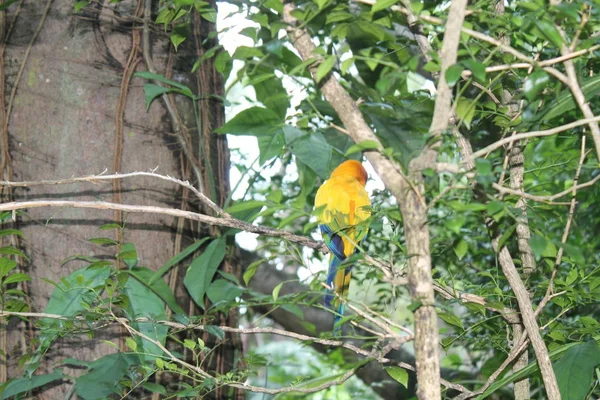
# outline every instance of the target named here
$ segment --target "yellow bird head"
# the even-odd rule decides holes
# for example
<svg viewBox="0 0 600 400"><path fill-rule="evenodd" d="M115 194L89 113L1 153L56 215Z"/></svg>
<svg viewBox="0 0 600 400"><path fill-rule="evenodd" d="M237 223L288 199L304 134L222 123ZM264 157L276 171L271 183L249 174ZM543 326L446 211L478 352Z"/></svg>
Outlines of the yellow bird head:
<svg viewBox="0 0 600 400"><path fill-rule="evenodd" d="M331 174L330 178L338 177L346 177L350 176L356 178L359 182L364 187L368 178L368 175L361 162L354 160L348 160L339 165L337 168L335 168Z"/></svg>

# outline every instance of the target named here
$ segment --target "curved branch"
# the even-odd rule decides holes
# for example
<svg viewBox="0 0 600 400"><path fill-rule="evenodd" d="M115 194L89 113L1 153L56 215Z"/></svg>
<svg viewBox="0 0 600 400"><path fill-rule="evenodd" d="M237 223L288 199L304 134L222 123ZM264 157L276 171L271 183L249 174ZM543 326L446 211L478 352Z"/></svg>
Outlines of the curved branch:
<svg viewBox="0 0 600 400"><path fill-rule="evenodd" d="M172 182L190 190L197 196L199 200L218 214L224 217L231 218L229 214L225 212L210 199L187 181L183 181L176 178L155 173L156 168L149 172L118 173L105 175L106 170L98 175L92 175L81 177L77 177L65 179L53 180L27 181L18 182L12 181L0 181L0 186L13 187L27 187L47 185L56 185L78 183L82 182L95 183L106 180L113 180L122 179L139 176L151 177Z"/></svg>
<svg viewBox="0 0 600 400"><path fill-rule="evenodd" d="M252 233L281 238L297 243L310 248L317 249L324 252L328 252L324 243L313 240L307 237L298 235L285 231L252 224L233 218L219 218L193 212L170 208L152 206L130 205L107 202L48 200L37 200L33 201L11 202L0 204L0 211L11 211L32 208L50 207L67 208L79 208L122 211L132 213L148 213L165 215L192 220L210 225L220 226L243 230Z"/></svg>

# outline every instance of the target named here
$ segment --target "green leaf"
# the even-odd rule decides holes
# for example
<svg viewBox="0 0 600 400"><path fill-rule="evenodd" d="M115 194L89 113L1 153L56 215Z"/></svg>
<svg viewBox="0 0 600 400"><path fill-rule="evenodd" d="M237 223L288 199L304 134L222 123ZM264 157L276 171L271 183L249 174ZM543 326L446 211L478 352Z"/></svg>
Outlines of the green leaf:
<svg viewBox="0 0 600 400"><path fill-rule="evenodd" d="M318 83L330 73L336 61L336 57L332 55L329 55L320 63L316 71L315 75L315 79L316 83Z"/></svg>
<svg viewBox="0 0 600 400"><path fill-rule="evenodd" d="M127 337L125 340L127 347L131 349L131 350L135 352L137 349L137 345L136 341L132 338L131 337Z"/></svg>
<svg viewBox="0 0 600 400"><path fill-rule="evenodd" d="M461 239L454 247L454 252L460 261L467 254L468 250L468 246L467 242L463 239Z"/></svg>
<svg viewBox="0 0 600 400"><path fill-rule="evenodd" d="M264 57L264 53L258 48L254 47L242 46L238 46L232 56L233 59L244 60L254 58L260 58Z"/></svg>
<svg viewBox="0 0 600 400"><path fill-rule="evenodd" d="M374 13L385 9L389 7L390 7L398 2L398 0L377 0L373 5L370 13Z"/></svg>
<svg viewBox="0 0 600 400"><path fill-rule="evenodd" d="M445 225L447 228L454 232L454 233L459 234L462 227L463 227L466 222L466 218L464 214L458 214L446 220Z"/></svg>
<svg viewBox="0 0 600 400"><path fill-rule="evenodd" d="M463 97L461 97L457 102L455 107L457 116L459 117L469 130L471 126L471 122L475 114L476 109L475 104Z"/></svg>
<svg viewBox="0 0 600 400"><path fill-rule="evenodd" d="M21 237L23 237L23 235L21 231L16 229L3 229L1 230L0 231L0 237L8 236L9 235L15 235Z"/></svg>
<svg viewBox="0 0 600 400"><path fill-rule="evenodd" d="M464 331L464 327L461 320L456 316L454 314L443 312L438 312L438 316L444 321L449 324L459 328Z"/></svg>
<svg viewBox="0 0 600 400"><path fill-rule="evenodd" d="M100 238L94 238L88 239L89 242L100 245L116 245L119 243L115 240L110 238L102 237L98 237Z"/></svg>
<svg viewBox="0 0 600 400"><path fill-rule="evenodd" d="M284 87L281 79L277 77L272 69L266 68L254 68L252 78L246 84L253 86L255 91L257 101L261 102L264 106L277 114L283 122L290 106L290 98L287 91ZM280 41L270 42L264 46L269 46L270 51L277 51L280 47Z"/></svg>
<svg viewBox="0 0 600 400"><path fill-rule="evenodd" d="M7 0L1 4L0 5L0 11L7 9L10 5L16 2L18 0Z"/></svg>
<svg viewBox="0 0 600 400"><path fill-rule="evenodd" d="M148 83L144 85L145 101L147 110L149 110L150 106L154 99L166 93L173 92L175 89L159 86L155 84Z"/></svg>
<svg viewBox="0 0 600 400"><path fill-rule="evenodd" d="M121 229L122 227L121 225L114 223L107 223L109 224L105 224L99 227L99 229L104 230Z"/></svg>
<svg viewBox="0 0 600 400"><path fill-rule="evenodd" d="M484 176L490 175L492 171L492 164L490 160L479 158L475 160L475 164L478 174Z"/></svg>
<svg viewBox="0 0 600 400"><path fill-rule="evenodd" d="M528 76L523 85L524 93L526 97L530 102L536 99L542 91L546 88L548 83L550 79L549 75L543 70L536 70Z"/></svg>
<svg viewBox="0 0 600 400"><path fill-rule="evenodd" d="M206 325L205 328L206 332L218 338L219 339L223 339L225 335L224 331L220 328L218 326L210 325Z"/></svg>
<svg viewBox="0 0 600 400"><path fill-rule="evenodd" d="M458 63L452 65L447 69L445 74L446 80L449 86L452 87L461 79L461 75L464 68L462 64Z"/></svg>
<svg viewBox="0 0 600 400"><path fill-rule="evenodd" d="M73 9L74 11L72 12L76 13L78 12L85 7L90 4L90 1L88 0L84 0L80 1L77 1L74 5ZM13 2L17 0L14 0L14 1L10 1L7 3L11 3ZM2 4L1 8L3 6L6 4Z"/></svg>
<svg viewBox="0 0 600 400"><path fill-rule="evenodd" d="M162 75L154 73L147 71L139 71L134 74L134 77L137 77L149 80L153 80L158 81L173 87L179 89L184 92L188 92L191 96L192 92L190 88L176 81L168 79Z"/></svg>
<svg viewBox="0 0 600 400"><path fill-rule="evenodd" d="M275 302L276 302L279 296L279 293L282 287L284 282L281 282L274 288L272 292L272 296Z"/></svg>
<svg viewBox="0 0 600 400"><path fill-rule="evenodd" d="M487 77L486 68L484 64L479 62L472 59L468 59L463 61L462 60L462 64L466 66L472 73L475 80L482 84L487 84Z"/></svg>
<svg viewBox="0 0 600 400"><path fill-rule="evenodd" d="M31 378L26 377L12 380L8 382L1 394L1 399L3 400L32 390L43 386L55 381L63 379L63 374L60 372L54 372L49 374L32 376Z"/></svg>
<svg viewBox="0 0 600 400"><path fill-rule="evenodd" d="M28 258L25 253L24 253L20 250L12 246L3 246L5 247L0 247L0 254L11 255L16 255L24 258L28 260Z"/></svg>
<svg viewBox="0 0 600 400"><path fill-rule="evenodd" d="M176 265L185 259L197 250L203 243L207 241L211 237L205 237L190 245L183 250L172 258L157 271L148 281L148 285L152 285L156 280L162 276L172 267Z"/></svg>
<svg viewBox="0 0 600 400"><path fill-rule="evenodd" d="M318 132L294 141L289 147L294 155L322 178L327 179L333 167L331 164L332 160L332 153L334 149L326 140L322 134Z"/></svg>
<svg viewBox="0 0 600 400"><path fill-rule="evenodd" d="M177 51L180 44L184 42L187 38L189 31L187 24L183 24L185 25L177 25L173 30L170 36L170 40L173 45L175 49L175 51Z"/></svg>
<svg viewBox="0 0 600 400"><path fill-rule="evenodd" d="M571 285L577 280L578 276L578 272L577 268L572 268L569 272L567 276L565 281L567 285Z"/></svg>
<svg viewBox="0 0 600 400"><path fill-rule="evenodd" d="M116 353L102 357L91 362L87 373L75 378L76 390L77 395L84 400L99 400L108 398L120 393L122 386L119 382L127 376L127 372L130 367L139 363L137 356L132 354Z"/></svg>
<svg viewBox="0 0 600 400"><path fill-rule="evenodd" d="M570 245L565 243L566 244L562 244L566 253L575 263L580 264L584 264L585 262L585 257L581 247L579 246Z"/></svg>
<svg viewBox="0 0 600 400"><path fill-rule="evenodd" d="M277 0L265 0L264 5L263 3L264 6L272 9L278 13L279 14L283 14L283 4L281 1Z"/></svg>
<svg viewBox="0 0 600 400"><path fill-rule="evenodd" d="M408 167L409 162L420 153L425 144L426 135L429 133L429 127L433 110L433 103L429 100L422 99L413 103L405 103L401 107L391 108L389 104L375 103L365 103L360 107L373 126L384 148L393 148L393 156L399 159L403 166Z"/></svg>
<svg viewBox="0 0 600 400"><path fill-rule="evenodd" d="M591 340L585 343L580 343L568 350L563 357L553 363L553 366L561 394L562 400L584 400L591 386L594 376L594 368L600 364L600 349L596 341Z"/></svg>
<svg viewBox="0 0 600 400"><path fill-rule="evenodd" d="M539 19L533 19L536 26L547 40L548 40L555 46L560 49L564 42L562 37L555 25L547 21Z"/></svg>
<svg viewBox="0 0 600 400"><path fill-rule="evenodd" d="M168 284L164 280L160 279L152 281L156 275L153 271L145 267L135 267L128 272L137 280L148 288L155 294L159 296L169 307L173 312L179 315L184 315L186 314L182 308L178 304L175 297Z"/></svg>
<svg viewBox="0 0 600 400"><path fill-rule="evenodd" d="M541 257L546 249L548 243L546 239L538 235L534 234L533 234L529 241L530 246L533 252L536 257Z"/></svg>
<svg viewBox="0 0 600 400"><path fill-rule="evenodd" d="M121 248L121 252L117 255L117 259L121 259L130 269L136 266L138 262L138 256L137 251L133 243L128 242L124 244Z"/></svg>
<svg viewBox="0 0 600 400"><path fill-rule="evenodd" d="M161 394L166 397L168 393L165 387L159 384L151 382L144 382L141 386L145 389L153 393L157 393Z"/></svg>
<svg viewBox="0 0 600 400"><path fill-rule="evenodd" d="M276 129L266 135L257 136L257 140L260 151L259 161L260 165L262 165L272 158L279 156L284 146L285 141L283 133L281 129Z"/></svg>
<svg viewBox="0 0 600 400"><path fill-rule="evenodd" d="M261 208L267 205L266 201L252 200L245 201L239 202L224 210L228 213L235 214L243 211L252 210L257 208Z"/></svg>
<svg viewBox="0 0 600 400"><path fill-rule="evenodd" d="M281 126L283 122L282 118L273 111L262 107L252 107L239 113L221 127L214 131L221 134L248 135L258 136L270 134L275 130L272 128Z"/></svg>
<svg viewBox="0 0 600 400"><path fill-rule="evenodd" d="M347 371L344 371L337 374L319 377L312 379L304 381L303 382L293 386L292 388L303 389L313 388L336 380L342 377ZM281 393L274 397L273 400L281 400L289 398L291 392L287 393Z"/></svg>
<svg viewBox="0 0 600 400"><path fill-rule="evenodd" d="M254 275L258 268L262 263L266 261L264 258L253 262L248 266L244 272L243 276L243 280L247 287L249 283L249 282Z"/></svg>
<svg viewBox="0 0 600 400"><path fill-rule="evenodd" d="M497 200L488 203L487 208L487 213L490 215L494 215L503 210L504 210L504 202Z"/></svg>
<svg viewBox="0 0 600 400"><path fill-rule="evenodd" d="M363 151L368 150L375 150L379 149L380 146L378 142L374 140L366 140L359 143L353 145L348 149L344 155L346 157L352 154Z"/></svg>
<svg viewBox="0 0 600 400"><path fill-rule="evenodd" d="M236 285L231 282L224 279L218 279L211 283L207 290L207 296L212 303L215 304L222 302L229 304L235 301L236 298L241 296L244 291L244 289Z"/></svg>
<svg viewBox="0 0 600 400"><path fill-rule="evenodd" d="M26 281L31 281L31 277L28 275L24 273L14 273L5 278L3 284L6 285L13 283L21 282Z"/></svg>
<svg viewBox="0 0 600 400"><path fill-rule="evenodd" d="M164 325L155 323L151 321L147 322L133 321L137 318L147 318L151 320L166 318L165 313L165 302L149 287L137 279L128 279L125 284L124 291L129 300L127 308L127 313L132 320L130 323L132 327L150 338L164 345L168 331L168 327ZM146 339L137 336L133 339L136 343L136 347L129 346L133 351L138 351L140 360L147 362L154 362L157 356L161 356L163 352L160 347ZM144 274L148 277L152 276L152 271L145 269L137 269L138 276ZM162 282L163 287L170 293L170 290L164 281L160 280L155 282L153 287L159 288ZM179 308L180 312L184 311Z"/></svg>
<svg viewBox="0 0 600 400"><path fill-rule="evenodd" d="M93 290L104 286L106 280L109 276L111 271L110 267L93 268L87 267L75 271L65 278L61 278L61 283L54 289L52 294L44 311L45 313L61 315L67 317L71 317L84 310L82 303L90 304L99 299L100 292ZM55 320L42 320L52 325L63 325L65 321Z"/></svg>
<svg viewBox="0 0 600 400"><path fill-rule="evenodd" d="M407 371L404 369L396 366L392 366L390 367L386 367L385 369L388 374L395 380L399 383L406 388L408 388L408 381L409 377Z"/></svg>
<svg viewBox="0 0 600 400"><path fill-rule="evenodd" d="M193 299L199 307L204 308L204 297L209 286L212 281L214 275L225 256L226 249L225 238L219 237L212 241L207 247L202 254L193 260L186 273L184 280L184 284Z"/></svg>
<svg viewBox="0 0 600 400"><path fill-rule="evenodd" d="M190 339L184 339L184 344L183 342L184 347L189 348L187 349L193 350L197 347L197 343L194 341Z"/></svg>
<svg viewBox="0 0 600 400"><path fill-rule="evenodd" d="M2 278L8 274L8 272L9 272L17 266L17 264L15 261L5 257L1 257L0 260L0 278Z"/></svg>

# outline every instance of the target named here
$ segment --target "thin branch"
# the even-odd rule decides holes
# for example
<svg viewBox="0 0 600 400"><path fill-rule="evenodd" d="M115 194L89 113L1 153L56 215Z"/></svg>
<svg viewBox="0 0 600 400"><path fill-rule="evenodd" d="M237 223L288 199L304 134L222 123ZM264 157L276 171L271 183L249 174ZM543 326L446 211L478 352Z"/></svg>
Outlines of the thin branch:
<svg viewBox="0 0 600 400"><path fill-rule="evenodd" d="M537 65L541 67L549 66L563 62L566 60L570 60L589 53L590 54L599 49L600 49L600 45L596 45L589 48L573 52L569 54L546 60L537 62ZM499 72L508 70L519 69L525 69L530 68L534 66L533 64L526 62L516 63L486 67L485 71L488 73ZM472 76L472 72L469 70L464 70L461 74L462 77L465 78Z"/></svg>
<svg viewBox="0 0 600 400"><path fill-rule="evenodd" d="M581 126L586 125L592 122L596 122L600 121L600 117L595 117L591 118L587 118L576 121L550 129L516 134L512 136L504 138L495 142L488 146L475 152L469 157L461 162L463 164L480 157L484 156L501 147L512 142L529 138L550 136L562 132Z"/></svg>
<svg viewBox="0 0 600 400"><path fill-rule="evenodd" d="M505 194L511 194L529 199L534 201L543 202L550 202L555 200L566 195L570 194L579 190L593 185L600 180L600 174L589 181L581 184L575 184L570 188L555 194L546 196L539 196L528 194L521 190L516 190L499 185L495 183L492 183L492 187L500 193Z"/></svg>
<svg viewBox="0 0 600 400"><path fill-rule="evenodd" d="M324 243L313 240L307 237L297 235L284 231L262 226L255 225L233 218L220 218L178 209L150 206L133 205L119 204L106 202L49 200L34 200L36 201L13 202L4 203L0 204L0 211L8 211L32 208L48 207L69 208L81 208L107 210L119 210L124 212L137 213L149 213L183 218L196 221L210 225L227 227L267 236L282 238L310 248L317 249L326 253L328 251Z"/></svg>
<svg viewBox="0 0 600 400"><path fill-rule="evenodd" d="M507 307L500 309L492 307L488 304L488 302L484 297L473 294L460 292L442 285L434 281L434 288L437 293L448 300L457 300L463 303L475 303L483 306L490 311L498 313L508 322L512 324L519 322L519 314L517 311Z"/></svg>
<svg viewBox="0 0 600 400"><path fill-rule="evenodd" d="M187 181L183 181L174 177L162 175L154 172L156 169L151 172L142 172L120 173L104 175L105 171L98 175L93 175L81 177L77 177L65 179L53 180L28 181L20 182L0 181L0 186L13 187L28 187L46 185L60 185L84 182L95 183L105 180L125 179L125 178L141 176L151 177L172 182L190 190L197 196L199 200L218 214L226 218L232 218L229 214L224 211L210 199Z"/></svg>

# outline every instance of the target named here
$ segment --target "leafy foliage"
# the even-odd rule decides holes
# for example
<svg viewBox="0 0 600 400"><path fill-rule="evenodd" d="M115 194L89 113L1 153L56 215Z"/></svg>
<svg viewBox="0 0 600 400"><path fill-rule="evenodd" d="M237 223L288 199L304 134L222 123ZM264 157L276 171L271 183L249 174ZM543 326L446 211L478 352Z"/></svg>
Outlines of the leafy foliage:
<svg viewBox="0 0 600 400"><path fill-rule="evenodd" d="M529 248L535 263L533 271L521 271L534 305L549 302L539 310L538 320L564 399L590 399L599 397L599 359L600 240L596 232L600 221L597 153L585 125L495 148L474 161L474 169L466 172L456 137L459 132L476 151L516 133L545 130L581 120L582 114L571 89L548 66L564 74L561 46L570 45L578 84L594 115L599 112L598 39L600 4L581 0L549 6L540 0L511 1L500 14L495 2L484 0L472 3L459 48L458 62L444 73L452 89L456 132L445 132L437 143L428 132L436 100L431 82L439 78L441 48L446 7L432 1L410 2L420 30L413 30L406 11L398 11L399 2L298 1L293 15L319 46L314 58L302 61L284 34L283 3L275 0L248 2L229 0L252 24L239 32L252 42L228 54L218 46L199 57L193 69L213 57L217 71L252 93L249 106L216 130L215 134L253 137L260 148L255 165L235 165L249 182L246 192L237 191L225 210L236 218L306 236L317 228L311 211L316 189L346 157L361 159L361 152L380 151L404 172L426 146L437 148L439 162L461 167L457 173L423 170L423 191L427 202L433 272L436 285L450 295L436 298L444 367L449 376L466 374L464 384L470 391L480 388L510 353L515 338L506 339L511 327L499 311L519 309L490 241L493 235L509 250L516 264L522 269L524 248ZM62 379L74 381L77 395L85 399L105 398L129 389L182 397L203 396L230 384L251 384L272 388L310 389L339 378L352 368L339 348L321 356L289 341L267 343L257 335L239 364L221 377L198 372L207 356L220 349L204 343L207 336L224 340L229 333L215 317L218 312L241 312L245 323L272 328L263 316L287 312L280 322L297 321L298 332L328 339L332 333L319 331L310 313L321 310L322 275L315 266L324 256L284 240L260 237L257 260L250 262L241 280L219 268L232 249L230 237L239 231L231 229L220 237L199 239L163 265L142 265L134 245L100 237L91 241L116 249L113 259L86 258L88 265L53 283L56 287L44 312L62 317L41 319L36 351L23 360L26 375L4 384L2 398L21 395ZM374 358L388 355L383 337L350 326L350 322L369 325L370 315L396 334L412 322L412 311L421 305L410 302L407 288L396 284L357 255L349 301L363 312L344 318L347 343L360 340L360 349L386 350L386 354L370 353ZM65 359L61 364L84 368L84 374L72 378L58 368L49 374L34 374L57 338L83 333L94 336L101 325L125 323L130 337L114 353L92 361ZM394 198L385 190L374 190L369 235L361 250L392 268L396 277L405 274L408 261L403 221ZM331 75L340 81L380 141L351 142L338 116L319 90ZM212 23L217 13L201 0L162 1L155 22L166 30L175 49L185 41L195 12ZM13 256L26 257L16 246L0 247L0 309L9 312L27 311L26 295L17 285L33 278L18 271ZM512 397L511 384L527 377L535 394L544 390L534 359L524 369L501 373L477 398ZM165 94L180 96L197 106L203 97L182 83L143 71L146 107ZM200 310L197 316L186 316L177 294L161 278L178 264L187 268L183 286ZM342 386L329 386L313 398L375 398L373 391L350 380ZM407 388L414 386L408 371L390 362L384 363L386 377L373 387L394 381ZM267 289L256 280L259 268L270 268L283 279ZM527 199L508 190L521 165L523 169L522 189ZM158 372L181 377L179 383L168 387L153 379ZM512 51L468 33L470 29L511 45ZM422 54L415 33L427 39L436 54ZM523 162L510 164L509 155L522 148ZM5 229L0 235L21 235L19 230ZM531 234L519 238L525 220ZM571 196L578 202L573 214L569 211ZM276 398L295 398L294 392L278 394ZM303 291L295 292L287 288L302 284ZM573 185L590 182L575 193ZM77 1L76 11L87 5Z"/></svg>

